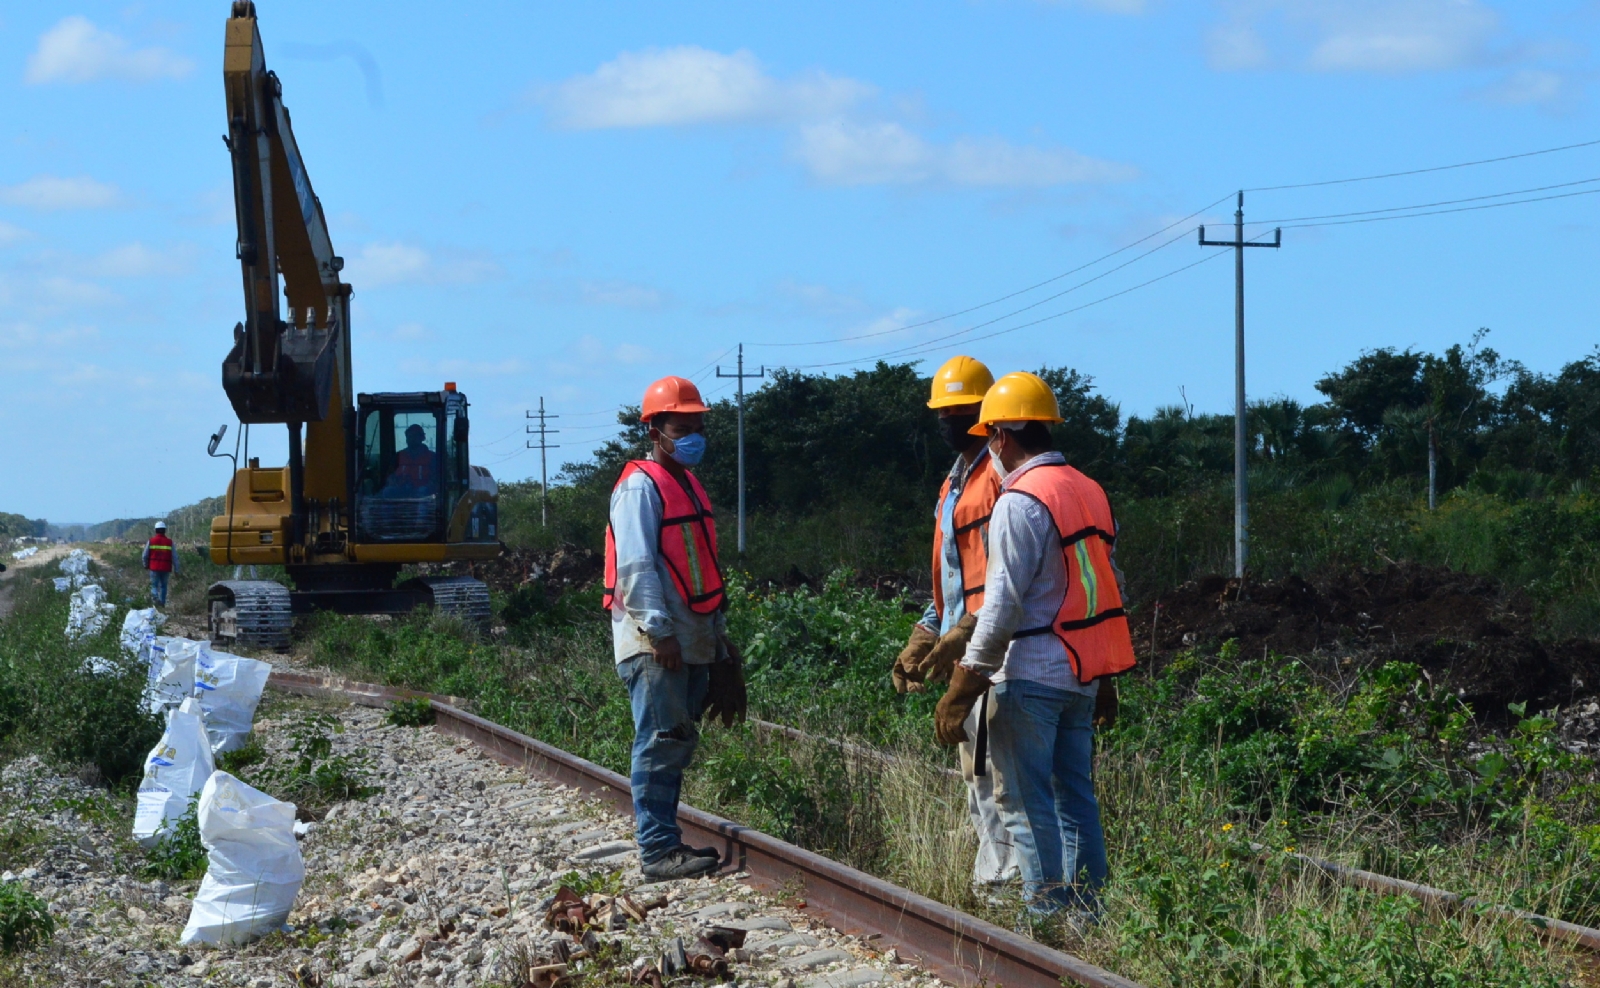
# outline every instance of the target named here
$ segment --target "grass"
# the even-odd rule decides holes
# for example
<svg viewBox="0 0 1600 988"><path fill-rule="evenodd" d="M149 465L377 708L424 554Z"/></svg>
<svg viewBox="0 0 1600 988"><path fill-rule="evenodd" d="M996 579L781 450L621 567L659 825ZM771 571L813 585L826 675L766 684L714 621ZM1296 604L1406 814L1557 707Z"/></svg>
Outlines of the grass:
<svg viewBox="0 0 1600 988"><path fill-rule="evenodd" d="M0 955L15 955L36 948L49 940L54 935L55 925L45 903L32 894L20 882L0 882Z"/></svg>

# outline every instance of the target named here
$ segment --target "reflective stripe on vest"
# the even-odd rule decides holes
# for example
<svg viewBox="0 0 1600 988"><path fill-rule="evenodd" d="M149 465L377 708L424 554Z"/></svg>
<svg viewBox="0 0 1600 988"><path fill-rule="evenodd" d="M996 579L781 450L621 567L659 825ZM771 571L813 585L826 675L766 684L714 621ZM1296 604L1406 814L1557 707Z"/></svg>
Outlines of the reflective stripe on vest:
<svg viewBox="0 0 1600 988"><path fill-rule="evenodd" d="M1134 666L1135 659L1128 622L1111 562L1111 549L1115 539L1116 523L1104 491L1096 482L1066 464L1037 465L1010 479L1003 493L1033 497L1049 511L1060 540L1066 579L1065 594L1052 624L1015 632L1014 639L1052 633L1063 643L1077 679L1085 685L1104 675L1114 675Z"/></svg>
<svg viewBox="0 0 1600 988"><path fill-rule="evenodd" d="M954 538L962 573L963 593L966 613L976 613L983 605L984 583L987 566L986 527L1000 492L1000 480L990 466L988 452L984 449L974 461L954 509ZM940 509L951 488L948 475L941 489L936 507L932 559L932 580L935 605L942 619L945 611L942 586L944 533Z"/></svg>
<svg viewBox="0 0 1600 988"><path fill-rule="evenodd" d="M171 572L173 568L173 548L174 544L168 537L157 535L152 535L146 547L149 554L148 570L155 572Z"/></svg>
<svg viewBox="0 0 1600 988"><path fill-rule="evenodd" d="M665 563L679 595L695 613L710 614L724 605L723 581L718 562L716 528L710 500L693 472L685 471L687 483L681 482L664 466L652 460L630 461L624 468L614 488L620 487L633 473L643 473L654 485L664 508L655 549ZM609 610L614 606L617 575L615 538L609 523L605 535L604 607Z"/></svg>

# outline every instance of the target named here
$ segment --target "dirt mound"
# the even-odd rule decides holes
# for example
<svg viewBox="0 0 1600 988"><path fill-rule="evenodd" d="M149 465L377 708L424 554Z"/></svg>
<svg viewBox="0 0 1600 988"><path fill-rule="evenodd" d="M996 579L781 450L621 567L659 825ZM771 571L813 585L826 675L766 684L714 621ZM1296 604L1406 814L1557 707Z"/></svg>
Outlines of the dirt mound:
<svg viewBox="0 0 1600 988"><path fill-rule="evenodd" d="M1242 592L1238 581L1217 576L1194 581L1140 609L1132 624L1136 649L1160 662L1166 655L1188 647L1212 648L1229 639L1237 639L1245 655L1269 651L1286 655L1352 657L1365 664L1393 660L1414 662L1489 718L1503 716L1508 703L1528 702L1531 709L1567 704L1600 688L1600 643L1584 640L1541 642L1535 635L1532 602L1524 594L1507 592L1496 580L1441 568L1406 564L1375 571L1347 571L1312 580L1295 576L1267 583L1247 583Z"/></svg>
<svg viewBox="0 0 1600 988"><path fill-rule="evenodd" d="M542 582L547 590L560 592L582 588L601 578L603 574L603 560L601 555L585 548L566 544L551 550L519 549L508 548L493 560L477 562L445 564L436 568L436 572L457 575L468 575L485 582L494 590L509 592L529 583Z"/></svg>

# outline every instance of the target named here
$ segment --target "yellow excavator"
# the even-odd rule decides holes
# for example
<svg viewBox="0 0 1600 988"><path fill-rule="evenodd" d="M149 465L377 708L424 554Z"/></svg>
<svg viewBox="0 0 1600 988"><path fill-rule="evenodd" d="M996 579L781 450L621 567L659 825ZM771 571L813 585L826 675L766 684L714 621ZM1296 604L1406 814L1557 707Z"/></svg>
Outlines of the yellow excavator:
<svg viewBox="0 0 1600 988"><path fill-rule="evenodd" d="M237 579L215 583L208 591L211 636L218 644L287 648L293 615L319 610L366 614L397 614L425 605L479 624L490 616L487 587L470 577L421 577L395 583L404 565L492 559L499 554L496 484L487 470L470 464L468 402L452 382L435 392L352 394L349 285L339 279L344 262L333 250L323 213L295 140L277 74L267 70L253 2L235 0L226 28L224 68L231 159L246 316L235 328L233 348L222 364L223 387L242 426L276 424L288 426L288 464L262 468L257 457L235 466L222 513L212 521L209 550L214 563L233 566L282 565L294 589L274 581ZM216 456L226 425L212 437L209 452ZM280 310L280 278L288 317Z"/></svg>

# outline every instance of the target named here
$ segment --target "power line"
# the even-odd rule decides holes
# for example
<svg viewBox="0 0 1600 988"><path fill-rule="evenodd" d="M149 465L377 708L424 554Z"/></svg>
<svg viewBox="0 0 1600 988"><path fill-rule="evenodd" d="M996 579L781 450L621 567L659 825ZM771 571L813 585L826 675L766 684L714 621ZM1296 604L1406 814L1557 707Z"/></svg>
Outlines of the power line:
<svg viewBox="0 0 1600 988"><path fill-rule="evenodd" d="M1004 329L972 338L968 343L989 339L1034 326L1078 312L1160 282L1190 269L1217 259L1226 255L1218 253L1204 257L1141 283L1072 308ZM888 358L913 356L935 348L938 341L929 341L929 343L850 360L804 365L796 365L796 369L808 369L841 366Z"/></svg>
<svg viewBox="0 0 1600 988"><path fill-rule="evenodd" d="M933 324L973 312L1027 293L1105 261L1160 235L1204 213L1227 199L1227 194L1214 202L1118 249L1048 279L980 304L930 319L893 328L869 333L812 341L776 343L755 343L751 346L779 347L810 346L856 341L897 333ZM1026 311L1030 306L1016 312ZM1148 256L1152 251L1140 256Z"/></svg>
<svg viewBox="0 0 1600 988"><path fill-rule="evenodd" d="M1573 144L1473 161L1380 174L1304 183L1244 189L1249 192L1290 190L1369 181L1451 170L1536 156L1600 145L1600 139Z"/></svg>
<svg viewBox="0 0 1600 988"><path fill-rule="evenodd" d="M1505 202L1492 203L1388 216L1375 216L1363 218L1311 223L1289 224L1283 228L1289 229L1344 225L1404 219L1470 211L1475 211L1596 194L1600 194L1600 188Z"/></svg>
<svg viewBox="0 0 1600 988"><path fill-rule="evenodd" d="M1581 180L1499 193L1395 207L1330 214L1250 221L1248 225L1271 225L1372 215L1384 213L1395 213L1513 196L1600 182L1600 176Z"/></svg>
<svg viewBox="0 0 1600 988"><path fill-rule="evenodd" d="M717 362L724 358L736 348L740 344L736 344L724 351L716 357L709 363L692 373L689 377L691 381L695 381L700 377L709 369L715 366Z"/></svg>

